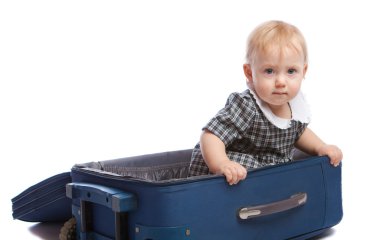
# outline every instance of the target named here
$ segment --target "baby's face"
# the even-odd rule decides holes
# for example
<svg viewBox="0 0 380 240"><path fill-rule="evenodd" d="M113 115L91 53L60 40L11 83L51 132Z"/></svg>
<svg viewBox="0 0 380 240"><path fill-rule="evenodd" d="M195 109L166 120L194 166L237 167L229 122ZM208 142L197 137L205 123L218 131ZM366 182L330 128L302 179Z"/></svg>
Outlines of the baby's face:
<svg viewBox="0 0 380 240"><path fill-rule="evenodd" d="M307 65L305 62L303 54L301 54L294 49L287 48L282 51L269 51L265 53L259 51L255 56L252 70L252 86L259 97L270 106L274 106L278 107L286 104L297 95L300 89L302 81L305 75L307 69Z"/></svg>

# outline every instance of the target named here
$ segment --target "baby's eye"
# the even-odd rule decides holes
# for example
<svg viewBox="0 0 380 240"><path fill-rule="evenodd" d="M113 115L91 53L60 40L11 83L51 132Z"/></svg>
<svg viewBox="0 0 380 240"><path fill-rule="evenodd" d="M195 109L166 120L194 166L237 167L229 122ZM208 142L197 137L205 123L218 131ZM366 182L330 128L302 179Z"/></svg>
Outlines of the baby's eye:
<svg viewBox="0 0 380 240"><path fill-rule="evenodd" d="M294 74L298 71L296 69L292 68L288 70L288 74Z"/></svg>
<svg viewBox="0 0 380 240"><path fill-rule="evenodd" d="M267 74L273 74L274 72L274 70L270 68L268 68L263 71Z"/></svg>

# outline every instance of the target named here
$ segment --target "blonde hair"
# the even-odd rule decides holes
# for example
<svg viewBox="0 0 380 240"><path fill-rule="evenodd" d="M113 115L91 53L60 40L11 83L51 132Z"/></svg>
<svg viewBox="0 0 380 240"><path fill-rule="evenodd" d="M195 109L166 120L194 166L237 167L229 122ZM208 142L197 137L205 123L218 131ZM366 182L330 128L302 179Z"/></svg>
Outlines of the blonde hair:
<svg viewBox="0 0 380 240"><path fill-rule="evenodd" d="M308 61L308 56L306 42L302 34L297 27L287 23L280 21L268 21L260 25L253 30L248 39L247 44L246 60L248 64L253 64L253 60L255 56L258 51L263 51L264 54L274 49L279 50L281 54L284 48L289 48L296 50L299 54L303 54L305 63L309 62Z"/></svg>

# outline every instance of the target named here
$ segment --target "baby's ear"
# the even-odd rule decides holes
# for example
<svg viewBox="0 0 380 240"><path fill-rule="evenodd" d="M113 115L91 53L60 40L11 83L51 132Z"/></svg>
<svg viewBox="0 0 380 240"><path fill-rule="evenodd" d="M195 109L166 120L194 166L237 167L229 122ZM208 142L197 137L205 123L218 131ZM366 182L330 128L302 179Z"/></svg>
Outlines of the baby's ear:
<svg viewBox="0 0 380 240"><path fill-rule="evenodd" d="M253 80L251 66L248 64L244 64L243 67L244 73L247 79L247 84L252 83Z"/></svg>
<svg viewBox="0 0 380 240"><path fill-rule="evenodd" d="M303 78L305 78L308 67L308 66L307 62L304 66L303 73Z"/></svg>

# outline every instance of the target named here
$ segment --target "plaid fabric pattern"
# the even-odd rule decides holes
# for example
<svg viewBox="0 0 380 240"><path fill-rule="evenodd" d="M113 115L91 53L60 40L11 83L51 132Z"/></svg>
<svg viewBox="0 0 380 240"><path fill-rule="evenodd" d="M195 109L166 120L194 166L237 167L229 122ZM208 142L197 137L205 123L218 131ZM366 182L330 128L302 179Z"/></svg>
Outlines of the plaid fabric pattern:
<svg viewBox="0 0 380 240"><path fill-rule="evenodd" d="M226 145L226 153L230 160L237 162L247 168L257 168L265 166L288 162L292 160L292 156L294 145L307 126L307 123L291 120L291 126L286 129L281 129L269 122L257 104L254 98L248 90L241 93L231 93L224 108L219 111L207 124L203 129L207 129L218 137ZM199 143L193 149L189 172L189 176L210 174L209 170L202 156Z"/></svg>

